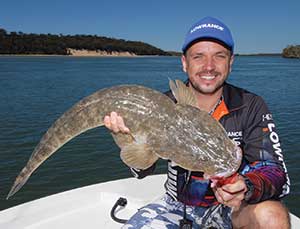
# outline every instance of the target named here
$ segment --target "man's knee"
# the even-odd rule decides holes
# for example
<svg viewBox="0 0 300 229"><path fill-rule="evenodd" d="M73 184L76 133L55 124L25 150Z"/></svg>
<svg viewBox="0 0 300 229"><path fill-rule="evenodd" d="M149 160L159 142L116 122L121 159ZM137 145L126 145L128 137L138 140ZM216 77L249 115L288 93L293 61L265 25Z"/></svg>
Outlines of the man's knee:
<svg viewBox="0 0 300 229"><path fill-rule="evenodd" d="M258 203L256 207L254 210L254 214L256 217L259 223L259 225L270 228L290 228L289 221L289 215L288 211L284 205L281 202L277 201L266 201L259 204Z"/></svg>
<svg viewBox="0 0 300 229"><path fill-rule="evenodd" d="M233 213L233 224L235 228L243 228L241 227L250 228L279 228L281 229L290 228L290 223L289 214L287 209L281 202L277 201L265 201L260 203L251 205L245 205L238 211Z"/></svg>

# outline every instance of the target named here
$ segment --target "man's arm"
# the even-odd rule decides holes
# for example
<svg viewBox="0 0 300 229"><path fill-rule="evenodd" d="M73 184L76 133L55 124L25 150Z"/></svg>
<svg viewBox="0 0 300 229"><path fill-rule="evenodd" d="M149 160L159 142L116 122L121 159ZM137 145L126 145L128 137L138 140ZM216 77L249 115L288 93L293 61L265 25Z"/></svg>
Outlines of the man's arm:
<svg viewBox="0 0 300 229"><path fill-rule="evenodd" d="M271 114L263 99L257 96L253 99L248 107L247 116L245 123L246 127L243 134L243 140L244 144L243 149L246 166L239 172L246 177L253 187L252 193L246 199L248 203L255 203L269 199L277 199L289 193L289 180L285 164L283 158L279 137L276 131L275 124Z"/></svg>
<svg viewBox="0 0 300 229"><path fill-rule="evenodd" d="M215 195L219 202L231 207L239 207L242 201L244 200L249 203L256 203L270 199L278 199L289 193L289 180L284 162L280 143L279 139L272 116L263 100L259 97L253 97L251 102L244 112L241 121L244 127L243 134L243 144L241 145L244 157L244 162L239 172L241 174L231 183L220 186L216 186L217 183L212 182L212 187L214 191Z"/></svg>

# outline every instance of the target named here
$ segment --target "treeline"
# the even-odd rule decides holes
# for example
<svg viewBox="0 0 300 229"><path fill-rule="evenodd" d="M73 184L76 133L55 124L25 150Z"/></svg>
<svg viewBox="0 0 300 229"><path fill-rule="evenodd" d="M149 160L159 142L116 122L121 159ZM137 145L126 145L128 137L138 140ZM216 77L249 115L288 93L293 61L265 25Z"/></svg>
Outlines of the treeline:
<svg viewBox="0 0 300 229"><path fill-rule="evenodd" d="M146 43L135 41L128 41L121 39L108 38L94 35L70 35L34 34L33 33L27 34L20 32L11 32L9 33L5 30L0 28L0 54L45 54L50 55L54 54L59 55L69 55L68 48L80 50L89 50L93 51L97 50L101 51L105 51L109 53L114 52L129 52L138 55L170 55L169 53Z"/></svg>
<svg viewBox="0 0 300 229"><path fill-rule="evenodd" d="M283 48L282 56L286 58L300 58L300 45L294 45L296 46L290 45L288 46L284 49Z"/></svg>

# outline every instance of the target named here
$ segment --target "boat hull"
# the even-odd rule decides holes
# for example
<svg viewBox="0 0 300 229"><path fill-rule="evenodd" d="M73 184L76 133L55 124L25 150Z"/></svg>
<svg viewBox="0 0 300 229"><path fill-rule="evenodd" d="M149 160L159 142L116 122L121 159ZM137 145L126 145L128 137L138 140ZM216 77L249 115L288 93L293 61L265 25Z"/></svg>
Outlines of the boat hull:
<svg viewBox="0 0 300 229"><path fill-rule="evenodd" d="M53 195L26 203L4 210L0 212L0 228L11 229L51 229L70 228L74 229L99 228L107 228L112 229L121 227L121 224L116 222L111 219L110 214L111 209L120 196L126 198L128 203L126 207L116 211L117 218L128 219L141 207L161 197L164 193L163 183L166 181L166 175L153 175L140 180L134 178L130 178L107 182L79 188ZM300 219L291 213L292 228L300 228Z"/></svg>

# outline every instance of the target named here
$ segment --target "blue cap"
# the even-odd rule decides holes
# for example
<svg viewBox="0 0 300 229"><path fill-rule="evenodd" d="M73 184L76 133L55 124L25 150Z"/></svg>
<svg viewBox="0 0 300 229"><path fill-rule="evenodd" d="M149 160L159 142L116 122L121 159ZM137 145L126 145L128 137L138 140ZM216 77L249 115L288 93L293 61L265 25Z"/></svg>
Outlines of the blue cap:
<svg viewBox="0 0 300 229"><path fill-rule="evenodd" d="M210 39L217 40L224 44L226 46L233 52L234 48L234 42L230 31L228 27L220 21L218 19L211 17L205 17L193 25L190 29L186 35L183 47L182 46L182 51L185 52L189 47L192 44L198 40L205 39Z"/></svg>

